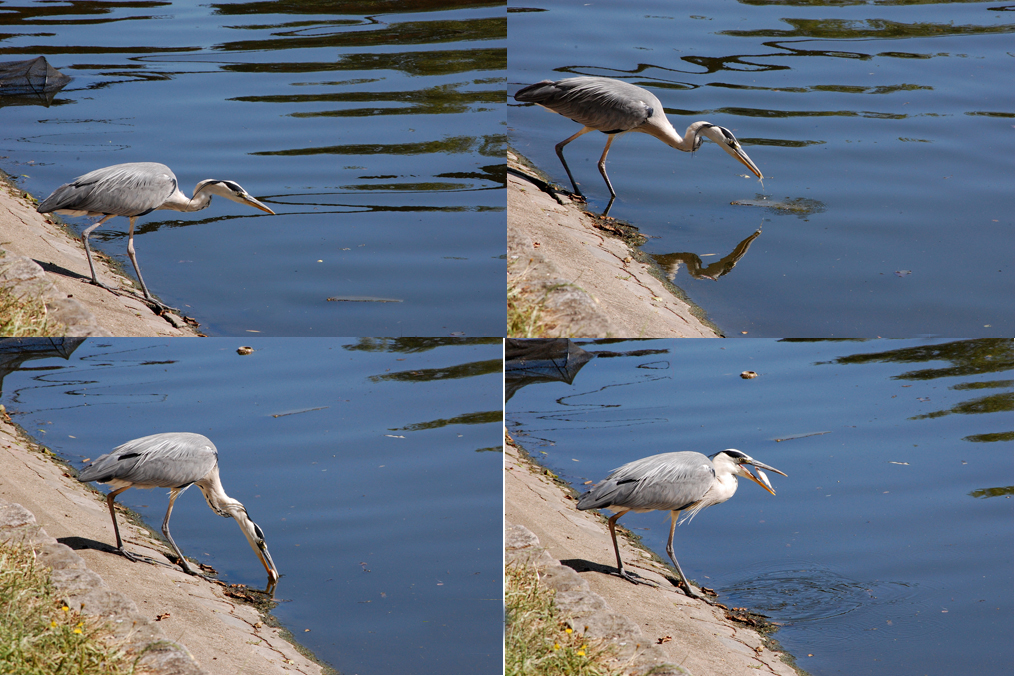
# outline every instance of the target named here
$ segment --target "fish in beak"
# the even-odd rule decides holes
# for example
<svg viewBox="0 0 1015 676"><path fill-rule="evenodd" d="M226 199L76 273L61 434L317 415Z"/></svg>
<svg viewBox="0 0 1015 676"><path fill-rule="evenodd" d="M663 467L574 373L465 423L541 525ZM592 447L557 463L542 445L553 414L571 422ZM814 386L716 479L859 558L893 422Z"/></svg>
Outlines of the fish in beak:
<svg viewBox="0 0 1015 676"><path fill-rule="evenodd" d="M774 496L775 492L767 476L762 469L763 468L774 472L783 476L787 476L785 473L775 468L755 460L751 459L738 466L740 475L753 481ZM750 464L754 466L758 476L754 476L746 466L746 464Z"/></svg>

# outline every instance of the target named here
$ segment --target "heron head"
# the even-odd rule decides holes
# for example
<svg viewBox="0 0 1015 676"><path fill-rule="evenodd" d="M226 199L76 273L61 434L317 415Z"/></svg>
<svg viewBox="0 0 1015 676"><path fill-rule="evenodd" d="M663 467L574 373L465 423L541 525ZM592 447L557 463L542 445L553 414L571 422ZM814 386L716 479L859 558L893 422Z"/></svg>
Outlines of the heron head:
<svg viewBox="0 0 1015 676"><path fill-rule="evenodd" d="M754 163L744 151L735 137L728 129L705 122L694 124L701 125L695 132L693 150L697 150L701 143L701 136L707 137L721 147L729 154L745 166L758 178L762 179L763 175Z"/></svg>
<svg viewBox="0 0 1015 676"><path fill-rule="evenodd" d="M727 449L711 456L714 463L721 458L732 465L730 471L734 474L751 480L773 495L775 492L763 470L768 470L787 477L785 473L771 466L756 460L736 449ZM758 476L753 475L746 465L753 465Z"/></svg>
<svg viewBox="0 0 1015 676"><path fill-rule="evenodd" d="M268 573L269 582L268 587L269 593L273 592L274 588L280 577L268 550L263 533L259 526L250 519L245 509L241 506L237 509L230 509L231 514L240 526L249 543Z"/></svg>
<svg viewBox="0 0 1015 676"><path fill-rule="evenodd" d="M274 211L251 195L241 186L233 181L227 180L206 179L198 183L194 191L192 200L198 197L201 192L209 195L217 195L242 204L248 205L274 215Z"/></svg>

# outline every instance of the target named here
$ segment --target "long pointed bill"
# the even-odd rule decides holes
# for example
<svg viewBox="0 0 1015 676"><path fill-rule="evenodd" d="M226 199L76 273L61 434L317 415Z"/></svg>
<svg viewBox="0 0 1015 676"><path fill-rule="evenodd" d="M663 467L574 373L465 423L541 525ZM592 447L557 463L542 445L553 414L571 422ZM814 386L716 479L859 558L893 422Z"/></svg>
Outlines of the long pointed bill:
<svg viewBox="0 0 1015 676"><path fill-rule="evenodd" d="M247 194L242 197L237 197L235 201L248 205L266 212L270 214L275 215L274 211L264 204L248 194Z"/></svg>
<svg viewBox="0 0 1015 676"><path fill-rule="evenodd" d="M269 588L272 590L280 578L280 576L272 560L266 545L263 541L258 544L256 551L268 574L269 580Z"/></svg>
<svg viewBox="0 0 1015 676"><path fill-rule="evenodd" d="M735 137L728 129L714 125L702 128L702 133L720 146L729 154L744 165L758 178L762 179L763 175L754 163L744 151Z"/></svg>
<svg viewBox="0 0 1015 676"><path fill-rule="evenodd" d="M760 179L764 178L760 171L753 162L739 146L729 153L748 168L754 175Z"/></svg>
<svg viewBox="0 0 1015 676"><path fill-rule="evenodd" d="M770 483L767 476L761 468L767 469L783 476L787 476L785 473L773 467L757 461L749 463L753 465L758 475L757 478L750 472L746 466L742 465L739 467L744 474L745 478L749 478L774 496L775 492Z"/></svg>
<svg viewBox="0 0 1015 676"><path fill-rule="evenodd" d="M258 525L248 518L245 509L241 507L234 511L233 515L255 553L268 573L269 582L267 587L268 593L273 593L275 585L280 577L271 557L265 542L263 533Z"/></svg>

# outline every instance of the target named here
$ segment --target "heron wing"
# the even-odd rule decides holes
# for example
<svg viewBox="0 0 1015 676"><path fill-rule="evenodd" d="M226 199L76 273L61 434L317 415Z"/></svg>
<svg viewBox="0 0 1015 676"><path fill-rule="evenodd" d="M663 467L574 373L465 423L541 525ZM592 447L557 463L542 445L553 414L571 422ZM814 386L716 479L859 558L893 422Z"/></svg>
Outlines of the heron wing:
<svg viewBox="0 0 1015 676"><path fill-rule="evenodd" d="M614 470L609 476L580 498L577 505L578 509L584 510L615 506L637 511L662 510L682 510L692 505L703 497L715 479L715 472L710 460L702 454L694 452L675 452L651 456L634 461Z"/></svg>
<svg viewBox="0 0 1015 676"><path fill-rule="evenodd" d="M590 77L575 77L552 82L548 80L528 86L518 91L514 97L517 101L535 103L567 117L584 126L608 133L617 133L631 130L645 123L657 109L662 114L662 106L658 99L645 89L625 82L608 78Z"/></svg>
<svg viewBox="0 0 1015 676"><path fill-rule="evenodd" d="M58 188L37 207L38 213L66 212L76 215L103 215L140 216L148 213L165 203L176 191L178 186L176 178L172 171L164 164L143 162L114 165L89 172Z"/></svg>
<svg viewBox="0 0 1015 676"><path fill-rule="evenodd" d="M132 440L116 448L110 453L102 456L79 473L78 479L85 482L94 481L119 486L133 486L139 488L164 487L185 487L207 476L217 465L217 451L212 442L202 435L190 433L162 433Z"/></svg>

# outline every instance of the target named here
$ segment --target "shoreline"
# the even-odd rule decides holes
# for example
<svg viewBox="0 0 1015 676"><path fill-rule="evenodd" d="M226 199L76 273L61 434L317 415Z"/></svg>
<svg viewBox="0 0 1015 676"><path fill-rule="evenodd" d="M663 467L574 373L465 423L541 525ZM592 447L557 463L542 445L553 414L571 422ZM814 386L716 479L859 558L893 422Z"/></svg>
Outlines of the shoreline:
<svg viewBox="0 0 1015 676"><path fill-rule="evenodd" d="M569 200L569 194L552 189L524 157L509 148L507 155L508 173L507 198L508 205L507 232L508 285L530 300L541 304L547 331L539 337L604 338L706 338L723 337L722 333L707 317L706 311L692 303L683 292L667 280L664 271L634 244L641 238L636 229L613 219L595 216Z"/></svg>
<svg viewBox="0 0 1015 676"><path fill-rule="evenodd" d="M671 574L652 552L631 543L624 530L618 538L627 567L661 586L634 585L613 574L612 542L602 515L576 511L571 493L550 479L552 474L530 459L525 449L505 433L505 523L524 527L538 539L538 549L548 554L553 563L560 563L569 577L579 577L585 594L602 597L611 616L620 615L622 622L612 622L637 627L641 633L610 634L621 655L630 654L629 643L653 648L648 674L661 665L677 665L691 673L719 676L744 676L761 673L791 676L806 675L776 641L742 622L732 621L722 609L688 598L667 579ZM583 600L568 605L578 608L595 608L596 603ZM639 659L630 665L643 674L645 662ZM572 624L602 624L587 621L584 614Z"/></svg>
<svg viewBox="0 0 1015 676"><path fill-rule="evenodd" d="M245 593L186 574L161 554L168 546L121 513L118 521L125 544L134 551L157 560L158 565L131 562L115 552L109 513L103 495L72 477L71 472L56 456L35 441L0 411L0 499L24 507L51 538L68 547L85 563L91 594L115 591L129 598L136 607L140 632L152 623L172 641L182 645L206 674L311 674L332 673L330 667L320 665L270 614L270 608L257 607L233 595Z"/></svg>
<svg viewBox="0 0 1015 676"><path fill-rule="evenodd" d="M173 314L158 316L140 298L135 282L111 264L103 253L92 250L97 276L106 283L131 295L117 295L90 283L91 278L82 242L52 216L37 213L31 197L6 172L0 171L0 283L13 289L18 294L40 295L45 301L48 314L68 327L65 336L164 337L201 336L192 325Z"/></svg>

